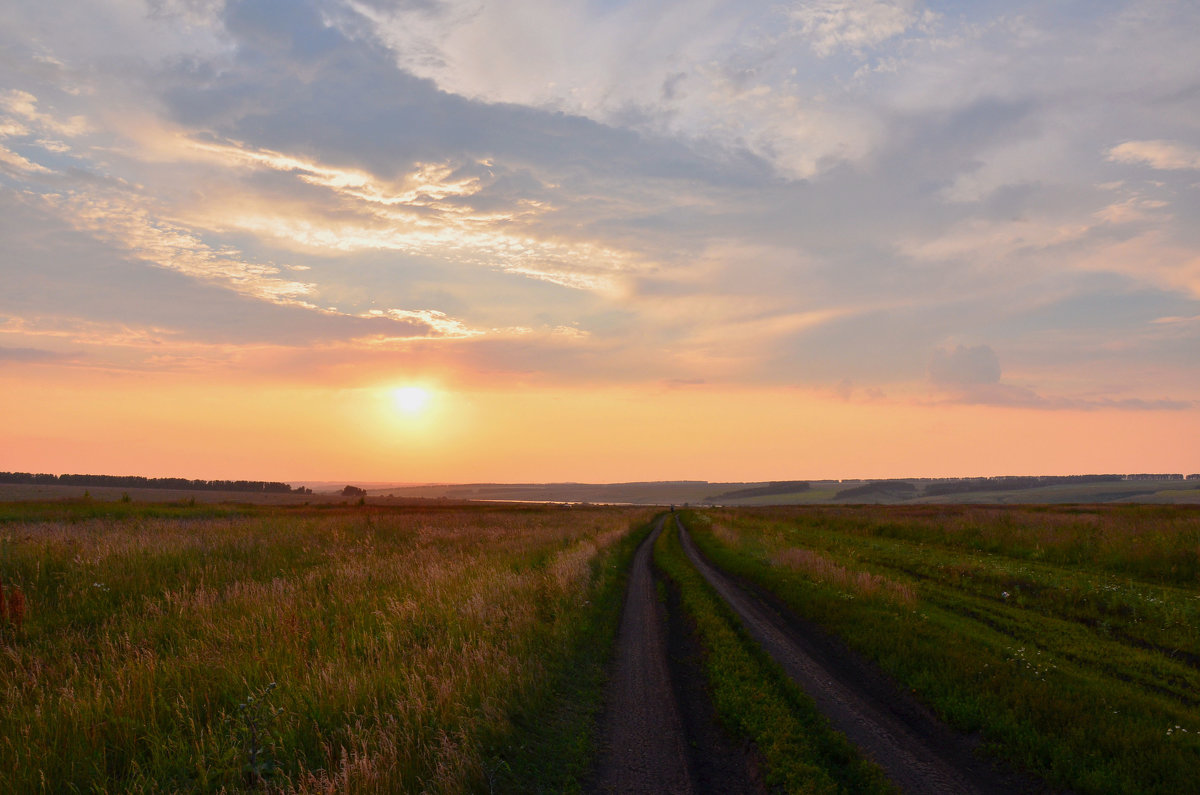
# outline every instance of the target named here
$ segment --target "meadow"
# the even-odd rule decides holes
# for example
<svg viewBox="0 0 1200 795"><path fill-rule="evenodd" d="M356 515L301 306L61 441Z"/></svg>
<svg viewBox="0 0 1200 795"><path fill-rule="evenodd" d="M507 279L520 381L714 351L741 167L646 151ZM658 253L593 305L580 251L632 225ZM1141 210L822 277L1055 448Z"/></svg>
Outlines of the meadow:
<svg viewBox="0 0 1200 795"><path fill-rule="evenodd" d="M1200 510L1181 506L1052 506L1024 507L916 506L864 507L860 506L711 510L684 514L697 545L719 566L771 591L798 614L813 621L874 662L956 728L980 736L984 751L1037 775L1054 787L1082 793L1179 792L1195 790L1200 750Z"/></svg>
<svg viewBox="0 0 1200 795"><path fill-rule="evenodd" d="M90 501L0 506L0 576L5 594L24 597L24 615L0 620L0 790L14 792L221 792L256 787L289 792L496 791L577 789L587 767L628 559L650 514L640 508L444 507L155 505Z"/></svg>

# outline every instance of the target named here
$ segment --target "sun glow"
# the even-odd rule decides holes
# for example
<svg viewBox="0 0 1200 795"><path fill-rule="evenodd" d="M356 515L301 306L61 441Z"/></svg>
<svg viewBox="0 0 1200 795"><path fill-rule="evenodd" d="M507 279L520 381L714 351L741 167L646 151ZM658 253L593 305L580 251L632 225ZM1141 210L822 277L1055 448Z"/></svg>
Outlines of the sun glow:
<svg viewBox="0 0 1200 795"><path fill-rule="evenodd" d="M405 414L414 415L423 412L429 404L433 394L427 388L416 386L408 386L394 389L392 393L393 404L397 410Z"/></svg>

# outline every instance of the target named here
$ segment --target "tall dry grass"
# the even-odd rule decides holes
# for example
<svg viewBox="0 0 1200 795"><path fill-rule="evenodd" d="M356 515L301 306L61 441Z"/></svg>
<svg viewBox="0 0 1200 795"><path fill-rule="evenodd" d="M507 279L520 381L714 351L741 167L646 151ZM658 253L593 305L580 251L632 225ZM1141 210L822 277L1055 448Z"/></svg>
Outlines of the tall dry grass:
<svg viewBox="0 0 1200 795"><path fill-rule="evenodd" d="M5 576L21 584L37 608L18 637L9 632L0 643L0 770L13 771L0 790L102 790L132 792L231 791L245 785L243 752L234 741L237 704L267 682L277 682L276 746L265 750L278 765L272 787L288 792L462 792L478 789L513 731L512 715L548 683L580 620L607 554L644 512L625 509L532 509L515 507L432 510L323 509L282 510L244 517L186 519L132 518L9 524L0 528L7 541Z"/></svg>
<svg viewBox="0 0 1200 795"><path fill-rule="evenodd" d="M742 516L757 518L764 526L792 523L799 518L813 526L857 535L878 536L920 542L1069 566L1084 565L1148 581L1189 587L1200 584L1200 507L1106 504L1079 506L1006 506L932 505L864 507L826 506L748 510Z"/></svg>
<svg viewBox="0 0 1200 795"><path fill-rule="evenodd" d="M804 573L815 580L838 588L845 592L866 598L877 598L911 608L917 604L916 588L910 583L898 582L884 576L861 570L851 570L811 550L795 547L790 547L779 551L772 557L775 565L784 566Z"/></svg>

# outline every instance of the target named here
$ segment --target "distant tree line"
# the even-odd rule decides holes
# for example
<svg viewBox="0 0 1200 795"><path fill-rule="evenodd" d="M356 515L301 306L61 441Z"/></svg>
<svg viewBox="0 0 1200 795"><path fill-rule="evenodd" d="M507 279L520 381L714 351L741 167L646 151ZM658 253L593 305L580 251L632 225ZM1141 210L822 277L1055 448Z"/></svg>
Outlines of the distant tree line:
<svg viewBox="0 0 1200 795"><path fill-rule="evenodd" d="M916 496L916 487L912 482L897 480L884 480L842 490L835 494L835 499L845 499L859 497L877 497L897 499L906 499Z"/></svg>
<svg viewBox="0 0 1200 795"><path fill-rule="evenodd" d="M729 491L712 497L705 498L705 502L713 502L717 501L789 494L810 490L810 483L806 481L776 481L767 485Z"/></svg>
<svg viewBox="0 0 1200 795"><path fill-rule="evenodd" d="M241 480L209 480L178 478L149 478L141 476L129 476L74 474L53 475L44 473L0 472L0 483L42 485L104 486L110 487L263 493L295 493L310 494L312 490L305 487L292 488L288 483Z"/></svg>
<svg viewBox="0 0 1200 795"><path fill-rule="evenodd" d="M1055 485L1118 482L1125 480L1127 476L1116 474L1097 474L1093 475L1049 476L1006 476L963 479L945 482L932 483L925 486L924 493L927 497L978 491L996 491L1019 490Z"/></svg>

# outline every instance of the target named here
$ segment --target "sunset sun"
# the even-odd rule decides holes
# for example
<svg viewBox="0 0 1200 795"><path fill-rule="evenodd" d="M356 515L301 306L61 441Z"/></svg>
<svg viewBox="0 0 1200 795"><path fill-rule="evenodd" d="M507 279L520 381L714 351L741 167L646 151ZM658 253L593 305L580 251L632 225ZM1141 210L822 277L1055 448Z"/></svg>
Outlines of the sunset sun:
<svg viewBox="0 0 1200 795"><path fill-rule="evenodd" d="M432 395L429 389L417 386L409 386L393 389L392 394L393 406L402 414L414 415L422 413L429 405Z"/></svg>

